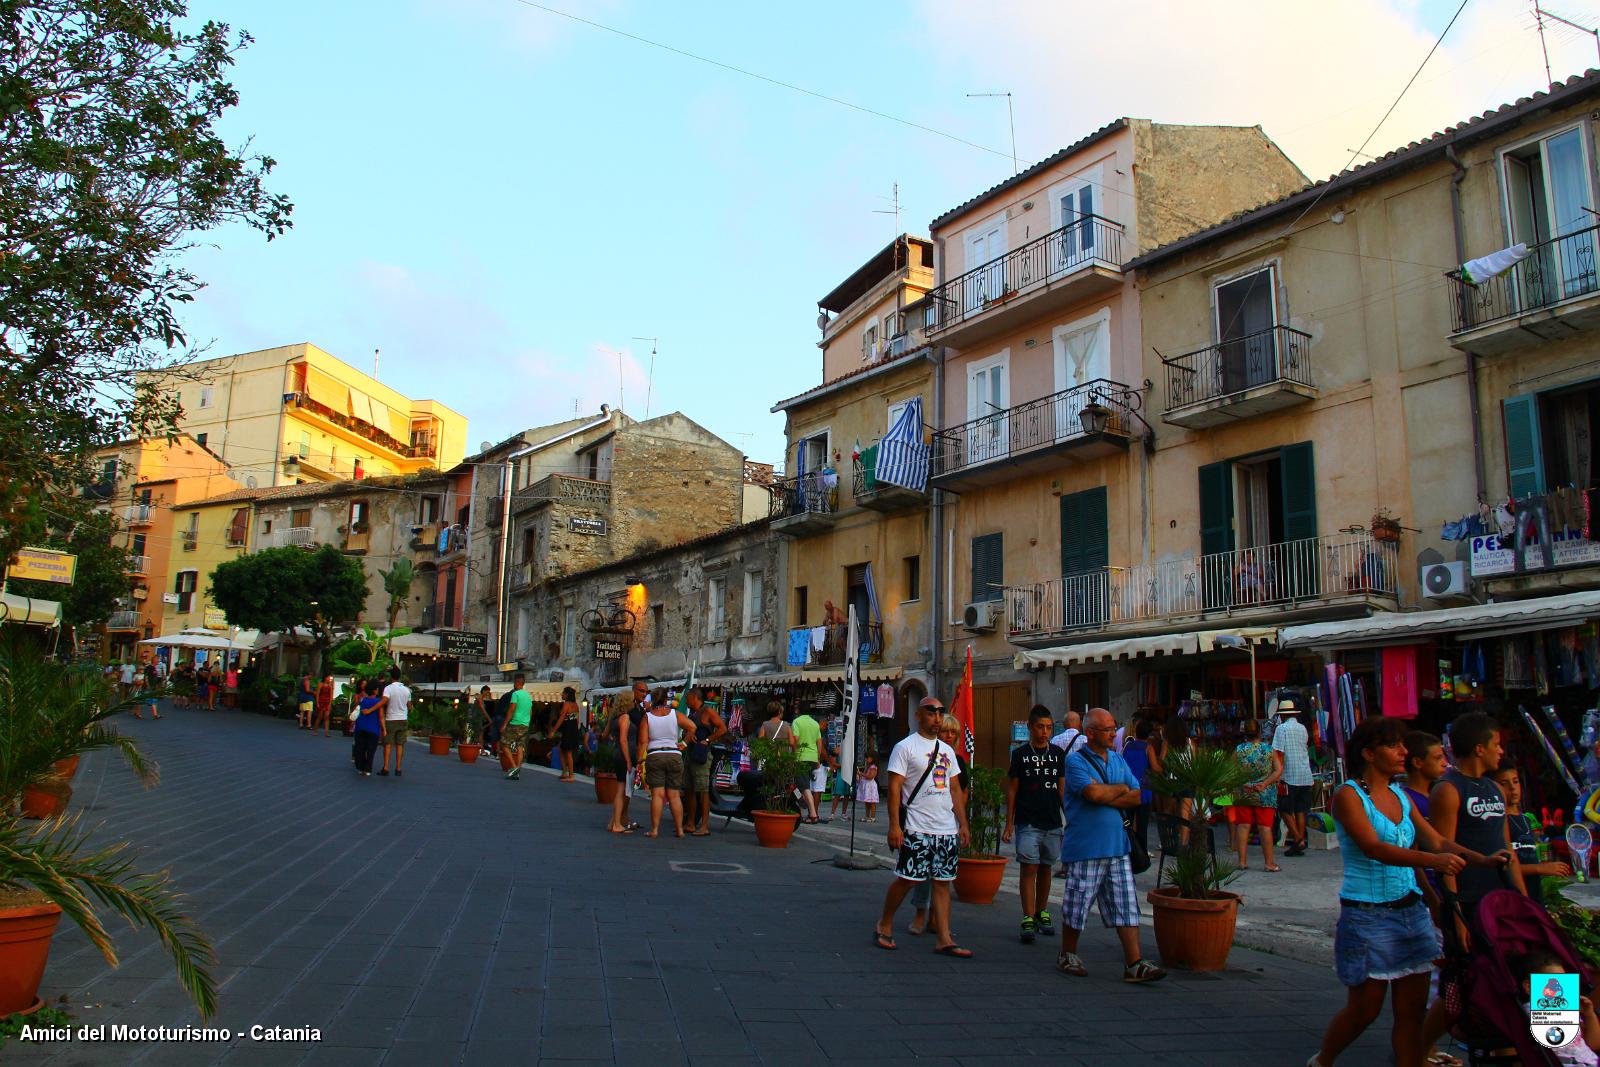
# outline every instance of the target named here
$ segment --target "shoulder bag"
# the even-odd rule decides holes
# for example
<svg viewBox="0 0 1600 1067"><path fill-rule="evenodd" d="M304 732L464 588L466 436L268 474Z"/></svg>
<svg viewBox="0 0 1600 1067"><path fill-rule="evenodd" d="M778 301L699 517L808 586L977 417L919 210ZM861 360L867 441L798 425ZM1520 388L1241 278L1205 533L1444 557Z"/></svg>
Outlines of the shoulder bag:
<svg viewBox="0 0 1600 1067"><path fill-rule="evenodd" d="M899 822L902 833L906 833L906 823L911 805L930 775L932 767L939 754L940 744L936 737L931 753L929 753L925 770L919 778L910 795L906 797L900 807Z"/></svg>
<svg viewBox="0 0 1600 1067"><path fill-rule="evenodd" d="M1150 867L1151 862L1147 847L1138 838L1132 816L1123 813L1121 819L1129 847L1128 857L1131 870L1136 875L1143 873ZM1101 778L1103 783L1109 784L1105 769L1092 753L1085 748L1082 753L1091 766Z"/></svg>

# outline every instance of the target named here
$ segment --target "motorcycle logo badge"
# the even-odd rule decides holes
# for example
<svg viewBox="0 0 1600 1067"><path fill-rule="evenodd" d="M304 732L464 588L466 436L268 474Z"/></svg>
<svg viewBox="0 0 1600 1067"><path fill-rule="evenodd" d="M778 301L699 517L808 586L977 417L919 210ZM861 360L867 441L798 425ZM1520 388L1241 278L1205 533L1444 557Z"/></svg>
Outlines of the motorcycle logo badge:
<svg viewBox="0 0 1600 1067"><path fill-rule="evenodd" d="M1530 1029L1534 1037L1545 1047L1558 1048L1568 1044L1578 1036L1580 1019L1578 976L1574 974L1558 974L1536 973L1529 977L1529 1003Z"/></svg>

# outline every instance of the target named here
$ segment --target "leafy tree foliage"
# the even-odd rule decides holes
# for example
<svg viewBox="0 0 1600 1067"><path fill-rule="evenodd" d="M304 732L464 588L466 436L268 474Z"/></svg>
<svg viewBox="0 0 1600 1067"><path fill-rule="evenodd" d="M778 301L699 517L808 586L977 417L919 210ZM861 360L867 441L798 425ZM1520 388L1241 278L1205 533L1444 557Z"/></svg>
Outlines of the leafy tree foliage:
<svg viewBox="0 0 1600 1067"><path fill-rule="evenodd" d="M197 233L240 222L273 237L289 228L290 203L264 186L274 160L224 143L216 129L222 116L239 101L227 72L250 38L213 21L185 31L186 0L0 0L0 562L9 561L21 545L43 538L50 515L64 497L89 480L90 450L120 438L170 432L179 412L169 393L134 379L139 371L180 367L194 355L176 313L203 285L178 259Z"/></svg>
<svg viewBox="0 0 1600 1067"><path fill-rule="evenodd" d="M211 573L212 598L232 624L255 629L284 632L298 626L312 630L319 645L325 648L333 627L355 622L363 609L367 594L367 580L359 558L347 556L329 544L313 551L291 546L264 550L221 563Z"/></svg>
<svg viewBox="0 0 1600 1067"><path fill-rule="evenodd" d="M66 510L51 518L48 535L31 545L74 553L77 558L75 581L69 586L34 580L11 580L7 590L18 595L62 602L62 625L76 628L93 627L105 622L116 608L116 600L129 594L132 586L130 556L127 550L111 543L118 528L117 520L111 515L95 511L80 497L60 503Z"/></svg>

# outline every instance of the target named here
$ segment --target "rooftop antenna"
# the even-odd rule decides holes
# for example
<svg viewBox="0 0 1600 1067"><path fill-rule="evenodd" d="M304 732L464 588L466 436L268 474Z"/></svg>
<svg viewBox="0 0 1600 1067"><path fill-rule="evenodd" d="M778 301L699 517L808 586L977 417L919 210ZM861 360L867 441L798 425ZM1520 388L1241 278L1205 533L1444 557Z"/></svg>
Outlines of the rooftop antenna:
<svg viewBox="0 0 1600 1067"><path fill-rule="evenodd" d="M381 348L374 348L374 367L373 376L375 380L378 378L379 372L379 365Z"/></svg>
<svg viewBox="0 0 1600 1067"><path fill-rule="evenodd" d="M1546 74L1545 82L1547 86L1553 83L1553 77L1551 71L1546 40L1544 20L1545 14L1537 0L1532 0L1543 57Z"/></svg>
<svg viewBox="0 0 1600 1067"><path fill-rule="evenodd" d="M1598 54L1600 54L1600 29L1592 29L1552 12L1542 9L1535 0L1535 6L1536 18L1548 18L1580 31L1594 36ZM1540 26L1541 42L1543 42L1543 27L1541 22ZM1547 77L1549 73L1547 52L1546 54Z"/></svg>
<svg viewBox="0 0 1600 1067"><path fill-rule="evenodd" d="M900 201L898 193L898 182L893 182L892 187L892 195L889 199L891 203L891 209L874 209L872 213L887 214L892 214L894 225L893 236L897 238L901 233L900 222Z"/></svg>
<svg viewBox="0 0 1600 1067"><path fill-rule="evenodd" d="M658 337L642 337L634 336L632 340L650 340L652 344L651 359L649 373L647 380L647 398L644 413L645 420L650 417L650 410L653 394L653 375L657 352Z"/></svg>
<svg viewBox="0 0 1600 1067"><path fill-rule="evenodd" d="M1011 91L999 92L971 93L966 94L968 98L989 98L1004 97L1007 103L1010 126L1014 175L1020 171L1017 158L1014 119L1014 112Z"/></svg>

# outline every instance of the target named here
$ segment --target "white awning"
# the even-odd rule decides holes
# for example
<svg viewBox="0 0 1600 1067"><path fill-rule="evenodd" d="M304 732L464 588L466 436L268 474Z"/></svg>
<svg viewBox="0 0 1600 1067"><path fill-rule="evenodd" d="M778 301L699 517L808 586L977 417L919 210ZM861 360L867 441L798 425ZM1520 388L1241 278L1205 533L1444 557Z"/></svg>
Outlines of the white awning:
<svg viewBox="0 0 1600 1067"><path fill-rule="evenodd" d="M766 688L799 682L803 679L799 672L778 672L755 675L738 675L710 676L696 679L695 684L699 687L715 689Z"/></svg>
<svg viewBox="0 0 1600 1067"><path fill-rule="evenodd" d="M573 683L566 682L529 681L524 684L524 689L535 703L559 703L562 699L562 690ZM513 689L512 681L483 681L439 682L439 689L446 690L464 688L475 694L486 685L490 689L491 697L496 699ZM413 688L419 691L428 691L433 683L418 680Z"/></svg>
<svg viewBox="0 0 1600 1067"><path fill-rule="evenodd" d="M1046 667L1069 666L1074 664L1165 655L1179 655L1194 654L1200 650L1197 635L1191 632L1158 635L1060 646L1039 650L1019 651L1014 658L1014 666L1019 670L1038 670Z"/></svg>
<svg viewBox="0 0 1600 1067"><path fill-rule="evenodd" d="M398 635L388 640L388 647L392 653L437 655L440 651L440 638L434 634L412 633Z"/></svg>
<svg viewBox="0 0 1600 1067"><path fill-rule="evenodd" d="M59 625L61 606L59 602L23 596L7 592L0 599L0 623L13 623L53 627Z"/></svg>
<svg viewBox="0 0 1600 1067"><path fill-rule="evenodd" d="M862 682L896 681L903 675L903 668L898 666L890 667L868 665L860 669L859 677ZM833 682L841 683L846 679L843 668L830 669L804 670L796 680L803 683Z"/></svg>
<svg viewBox="0 0 1600 1067"><path fill-rule="evenodd" d="M1218 645L1218 638L1236 638L1248 645L1270 644L1276 641L1278 634L1277 627L1242 627L1238 628L1201 631L1195 634L1200 652L1213 651Z"/></svg>
<svg viewBox="0 0 1600 1067"><path fill-rule="evenodd" d="M1279 645L1283 648L1310 648L1325 649L1402 643L1442 634L1497 636L1507 633L1572 625L1600 615L1600 591L1587 591L1554 596L1416 612L1383 613L1367 618L1286 627L1280 630Z"/></svg>
<svg viewBox="0 0 1600 1067"><path fill-rule="evenodd" d="M185 648L197 650L253 652L271 647L277 643L277 634L262 635L259 630L242 630L230 640L228 636L211 633L184 633L142 640L140 645Z"/></svg>

